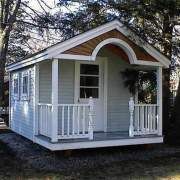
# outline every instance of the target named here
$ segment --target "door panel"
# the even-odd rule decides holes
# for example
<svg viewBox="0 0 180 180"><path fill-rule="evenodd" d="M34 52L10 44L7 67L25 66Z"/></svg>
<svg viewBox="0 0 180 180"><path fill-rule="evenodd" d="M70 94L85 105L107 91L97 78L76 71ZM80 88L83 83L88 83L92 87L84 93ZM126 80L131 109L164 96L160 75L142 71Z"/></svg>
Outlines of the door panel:
<svg viewBox="0 0 180 180"><path fill-rule="evenodd" d="M93 97L94 103L95 116L94 119L94 131L104 131L104 118L103 94L103 66L101 61L96 61L98 62L93 62L87 63L77 62L76 67L76 85L75 89L76 99L76 103L88 103L89 99L89 97ZM87 128L89 126L85 127ZM88 123L86 123L87 124L88 126Z"/></svg>

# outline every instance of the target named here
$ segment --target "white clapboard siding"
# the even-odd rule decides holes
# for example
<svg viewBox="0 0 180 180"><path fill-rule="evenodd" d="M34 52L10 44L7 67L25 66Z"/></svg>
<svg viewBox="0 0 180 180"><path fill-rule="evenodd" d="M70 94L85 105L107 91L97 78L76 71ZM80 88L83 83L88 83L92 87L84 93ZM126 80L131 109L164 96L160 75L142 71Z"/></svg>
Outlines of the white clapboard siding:
<svg viewBox="0 0 180 180"><path fill-rule="evenodd" d="M10 97L11 103L10 101L11 112L10 119L11 129L16 132L29 139L33 140L33 120L35 111L34 108L34 91L35 83L34 72L34 68L32 67L24 69L21 70L18 70L18 74L19 72L21 77L21 72L25 70L30 70L30 74L29 99L26 101L21 99L21 98L17 100L14 100L12 90L13 92L12 85L12 79L10 79L10 84L11 92ZM11 78L12 76L14 72L12 72L11 74ZM20 89L21 91L21 86Z"/></svg>
<svg viewBox="0 0 180 180"><path fill-rule="evenodd" d="M122 77L121 72L125 70L128 66L129 69L130 67L127 63L123 61L118 57L112 54L107 54L109 58L108 59L108 83L107 81L108 87L107 107L107 127L108 131L128 131L129 125L129 112L128 103L130 96L128 89L124 87L123 81Z"/></svg>

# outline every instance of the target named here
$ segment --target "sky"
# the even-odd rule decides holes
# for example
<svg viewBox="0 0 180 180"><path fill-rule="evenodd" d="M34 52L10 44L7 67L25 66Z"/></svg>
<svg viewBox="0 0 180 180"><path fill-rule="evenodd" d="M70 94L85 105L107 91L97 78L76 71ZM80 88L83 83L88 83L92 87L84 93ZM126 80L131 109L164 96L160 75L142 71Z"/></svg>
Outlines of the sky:
<svg viewBox="0 0 180 180"><path fill-rule="evenodd" d="M41 2L41 4L43 7L45 9L49 11L49 8L46 7L41 1L42 0L30 0L29 3L30 6L34 8L33 9L37 10L38 11L43 11L43 10L40 5L39 2ZM52 13L57 11L58 10L60 9L57 7L57 2L58 4L59 0L43 0L48 6L52 8L51 13L52 11ZM79 3L74 3L74 5L70 7L68 7L69 9L74 10L77 8L78 4ZM63 12L67 12L69 10L65 7L61 7L61 9Z"/></svg>
<svg viewBox="0 0 180 180"><path fill-rule="evenodd" d="M61 37L57 37L56 33L55 35L52 29L49 33L48 31L46 35L46 31L43 35L43 37L38 35L37 31L32 30L29 34L31 37L31 38L28 43L32 48L34 52L38 51L44 48L60 41L61 39ZM59 0L31 0L29 2L29 6L36 10L38 12L42 13L44 8L45 10L45 11L49 12L52 14L56 13L57 11L68 12L70 8L70 11L72 11L76 10L78 6L78 3L74 3L74 5L67 8L68 7L57 7L57 4ZM47 6L42 3L42 1L44 1L48 6L52 8L53 9L48 8ZM32 13L33 12L29 9L26 10L30 13Z"/></svg>

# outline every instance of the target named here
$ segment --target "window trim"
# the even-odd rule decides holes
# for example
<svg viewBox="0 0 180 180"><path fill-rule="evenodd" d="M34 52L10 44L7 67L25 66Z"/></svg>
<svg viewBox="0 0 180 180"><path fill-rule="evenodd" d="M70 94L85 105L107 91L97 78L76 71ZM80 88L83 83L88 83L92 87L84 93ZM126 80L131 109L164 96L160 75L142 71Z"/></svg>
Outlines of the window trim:
<svg viewBox="0 0 180 180"><path fill-rule="evenodd" d="M27 71L23 71L21 77L21 100L25 100L23 101L28 100L29 100L30 88L30 70L25 70ZM24 83L23 78L26 77L27 75L27 93L23 93L23 88L24 84L22 83Z"/></svg>
<svg viewBox="0 0 180 180"><path fill-rule="evenodd" d="M16 74L13 74L12 82L13 90L13 94L12 92L13 96L14 101L15 100L19 100L20 94L20 74L18 73L14 73ZM17 79L17 93L15 93L15 79Z"/></svg>
<svg viewBox="0 0 180 180"><path fill-rule="evenodd" d="M98 99L100 98L100 77L101 79L100 74L100 64L98 63L92 63L94 64L88 63L80 63L79 66L79 88L78 92L79 90L79 96L78 94L80 100L81 99L89 99L87 98L81 98L80 90L81 91L80 89L83 88L91 89L95 88L98 89L98 97L96 98L94 96L94 99ZM97 77L98 79L98 86L81 86L80 83L81 76L88 77ZM89 65L94 65L98 66L99 72L98 70L98 74L95 75L95 74L90 75L92 74L81 74L81 65L84 65L82 64Z"/></svg>

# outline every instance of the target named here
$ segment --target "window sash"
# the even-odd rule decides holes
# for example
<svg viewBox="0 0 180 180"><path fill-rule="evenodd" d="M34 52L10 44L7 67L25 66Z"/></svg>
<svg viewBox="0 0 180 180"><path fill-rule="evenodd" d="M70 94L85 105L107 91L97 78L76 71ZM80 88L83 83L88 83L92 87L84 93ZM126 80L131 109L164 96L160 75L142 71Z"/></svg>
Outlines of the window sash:
<svg viewBox="0 0 180 180"><path fill-rule="evenodd" d="M79 96L81 99L85 99L91 97L98 99L99 97L100 91L99 93L100 85L100 74L99 65L95 64L96 65L88 64L81 64L80 67L80 75L79 92ZM83 69L84 68L86 69Z"/></svg>
<svg viewBox="0 0 180 180"><path fill-rule="evenodd" d="M22 73L21 88L21 99L24 100L28 100L29 98L29 90L30 86L29 88L30 78L30 72L29 71L25 71L23 72Z"/></svg>
<svg viewBox="0 0 180 180"><path fill-rule="evenodd" d="M17 73L13 75L13 79L12 83L13 89L13 96L14 100L18 100L19 98L19 84L20 86L19 81L19 77L20 77L18 73Z"/></svg>

